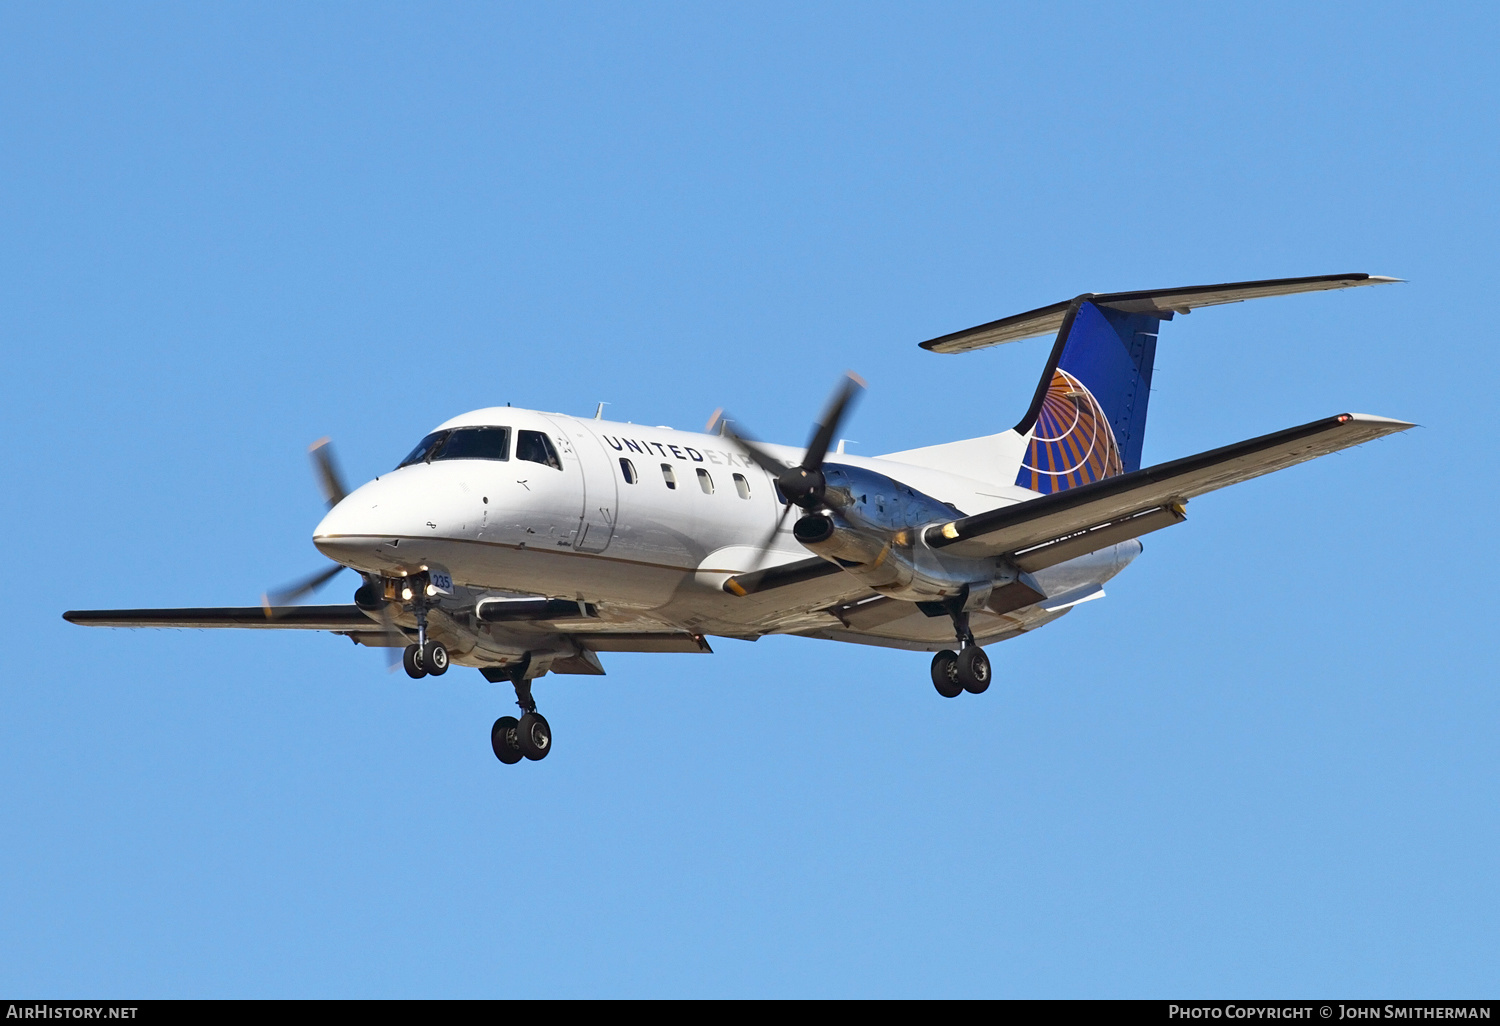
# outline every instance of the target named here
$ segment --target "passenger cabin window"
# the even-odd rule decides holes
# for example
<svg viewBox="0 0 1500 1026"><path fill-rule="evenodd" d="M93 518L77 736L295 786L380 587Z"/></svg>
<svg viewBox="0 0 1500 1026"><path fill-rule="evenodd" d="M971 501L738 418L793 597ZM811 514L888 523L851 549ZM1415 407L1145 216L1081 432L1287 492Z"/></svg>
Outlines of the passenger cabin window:
<svg viewBox="0 0 1500 1026"><path fill-rule="evenodd" d="M636 469L630 459L621 457L619 462L622 475L626 483L633 484L637 482L638 478Z"/></svg>
<svg viewBox="0 0 1500 1026"><path fill-rule="evenodd" d="M706 494L712 495L714 492L714 485L708 470L699 467L696 471L699 484L702 491Z"/></svg>
<svg viewBox="0 0 1500 1026"><path fill-rule="evenodd" d="M664 463L660 465L666 486L670 489L675 489L677 485L675 474L671 465Z"/></svg>
<svg viewBox="0 0 1500 1026"><path fill-rule="evenodd" d="M562 465L551 439L540 431L522 430L517 433L516 459L545 465L562 471Z"/></svg>
<svg viewBox="0 0 1500 1026"><path fill-rule="evenodd" d="M428 435L399 465L398 469L415 463L457 459L509 460L510 427L480 426L443 430Z"/></svg>
<svg viewBox="0 0 1500 1026"><path fill-rule="evenodd" d="M733 478L736 490L740 498L745 499L749 499L751 495L749 482L745 476L738 473L734 473Z"/></svg>

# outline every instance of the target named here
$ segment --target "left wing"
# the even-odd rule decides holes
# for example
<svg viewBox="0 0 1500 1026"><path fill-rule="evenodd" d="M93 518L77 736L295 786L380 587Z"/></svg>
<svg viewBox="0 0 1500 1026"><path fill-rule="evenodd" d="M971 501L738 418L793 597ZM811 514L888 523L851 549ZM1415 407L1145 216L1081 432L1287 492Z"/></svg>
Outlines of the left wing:
<svg viewBox="0 0 1500 1026"><path fill-rule="evenodd" d="M1415 426L1411 423L1375 416L1346 413L1231 445L927 528L923 537L930 546L969 558L1019 554L1021 569L1038 569L1183 520L1182 505L1190 498Z"/></svg>
<svg viewBox="0 0 1500 1026"><path fill-rule="evenodd" d="M409 635L397 624L388 628L354 605L263 606L150 609L75 610L62 614L71 623L97 627L197 629L228 628L318 630L350 635L361 644L377 647L399 647ZM508 630L568 636L581 647L596 652L677 652L708 653L712 651L703 635L677 630L650 631L609 629L579 631L571 621L577 619L578 603L562 600L539 599L538 614L574 612L575 616L559 616L542 625L540 616L531 616L528 624L516 609L506 611L507 616L488 608L486 619L507 621ZM390 630L402 636L401 641L387 634ZM603 672L587 669L568 672Z"/></svg>
<svg viewBox="0 0 1500 1026"><path fill-rule="evenodd" d="M1371 415L1343 414L1228 446L926 528L922 537L929 546L965 558L1011 557L1019 569L1030 573L1182 521L1187 499L1415 426L1410 423ZM838 565L817 557L728 578L725 591L742 596L793 586L839 573ZM860 614L883 619L899 611L874 603L867 611L857 603Z"/></svg>

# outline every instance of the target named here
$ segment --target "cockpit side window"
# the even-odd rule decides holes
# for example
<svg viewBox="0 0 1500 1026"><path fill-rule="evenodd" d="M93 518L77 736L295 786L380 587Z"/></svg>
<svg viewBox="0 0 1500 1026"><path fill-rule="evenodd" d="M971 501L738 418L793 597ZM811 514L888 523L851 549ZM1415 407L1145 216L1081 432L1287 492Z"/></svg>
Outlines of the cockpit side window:
<svg viewBox="0 0 1500 1026"><path fill-rule="evenodd" d="M510 428L497 426L455 428L444 443L429 459L436 460L471 459L498 460L509 460Z"/></svg>
<svg viewBox="0 0 1500 1026"><path fill-rule="evenodd" d="M451 433L448 429L431 433L422 439L411 453L400 462L397 469L421 462L430 460L432 455Z"/></svg>
<svg viewBox="0 0 1500 1026"><path fill-rule="evenodd" d="M563 470L559 456L550 438L542 432L527 430L517 432L516 459L547 465L558 470Z"/></svg>

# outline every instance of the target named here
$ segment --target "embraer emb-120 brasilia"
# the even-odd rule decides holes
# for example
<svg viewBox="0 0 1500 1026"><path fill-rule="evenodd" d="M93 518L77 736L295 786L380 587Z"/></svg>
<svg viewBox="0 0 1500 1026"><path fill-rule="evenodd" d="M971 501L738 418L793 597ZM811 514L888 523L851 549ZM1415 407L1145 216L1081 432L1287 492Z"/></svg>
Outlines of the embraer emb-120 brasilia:
<svg viewBox="0 0 1500 1026"><path fill-rule="evenodd" d="M709 653L708 635L752 640L775 633L933 652L930 679L944 698L987 690L992 668L983 646L1039 628L1092 598L1142 551L1140 536L1184 521L1187 501L1210 491L1414 426L1384 417L1345 413L1155 466L1140 465L1159 324L1197 308L1258 298L1393 282L1398 279L1349 274L1110 294L1090 294L921 343L933 353L960 353L1056 331L1056 340L1030 406L1013 430L864 459L830 447L862 381L844 380L805 449L756 442L716 415L702 434L504 407L469 412L438 426L392 471L347 493L325 444L314 445L312 457L331 509L312 535L315 546L337 564L256 607L71 611L66 619L91 626L324 630L398 652L412 678L443 674L452 663L478 668L487 681L513 683L522 717L501 716L492 727L492 749L502 763L542 759L551 749L550 726L536 708L531 682L545 674L604 674L600 652ZM290 605L347 567L363 577L350 605Z"/></svg>

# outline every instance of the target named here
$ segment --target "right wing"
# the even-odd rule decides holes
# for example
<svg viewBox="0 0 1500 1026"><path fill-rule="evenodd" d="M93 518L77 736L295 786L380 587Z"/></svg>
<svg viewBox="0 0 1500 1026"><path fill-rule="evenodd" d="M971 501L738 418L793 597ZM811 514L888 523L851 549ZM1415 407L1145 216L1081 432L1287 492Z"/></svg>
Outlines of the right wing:
<svg viewBox="0 0 1500 1026"><path fill-rule="evenodd" d="M86 626L174 628L193 629L226 628L292 629L338 631L381 629L378 621L362 612L356 605L303 605L266 608L262 606L152 609L70 610L62 615L69 622Z"/></svg>
<svg viewBox="0 0 1500 1026"><path fill-rule="evenodd" d="M1343 414L1169 462L927 528L923 536L929 545L963 557L1015 556L1022 570L1033 571L1183 520L1182 505L1192 497L1415 426L1407 422L1369 415Z"/></svg>
<svg viewBox="0 0 1500 1026"><path fill-rule="evenodd" d="M63 618L78 625L105 627L202 629L207 628L240 628L286 630L319 630L348 635L359 643L373 647L399 647L411 637L400 626L392 625L389 632L381 623L351 604L286 606L267 608L261 606L94 610L72 610L64 613ZM551 624L507 622L506 629L520 635L528 632L567 636L583 650L591 652L712 653L705 636L684 631L578 630L573 621L581 611L577 602L541 599L544 604L559 605L558 609L543 608L535 612L571 612L573 616L561 616ZM557 662L553 672L599 674L604 670L585 654ZM513 619L493 612L490 619Z"/></svg>

